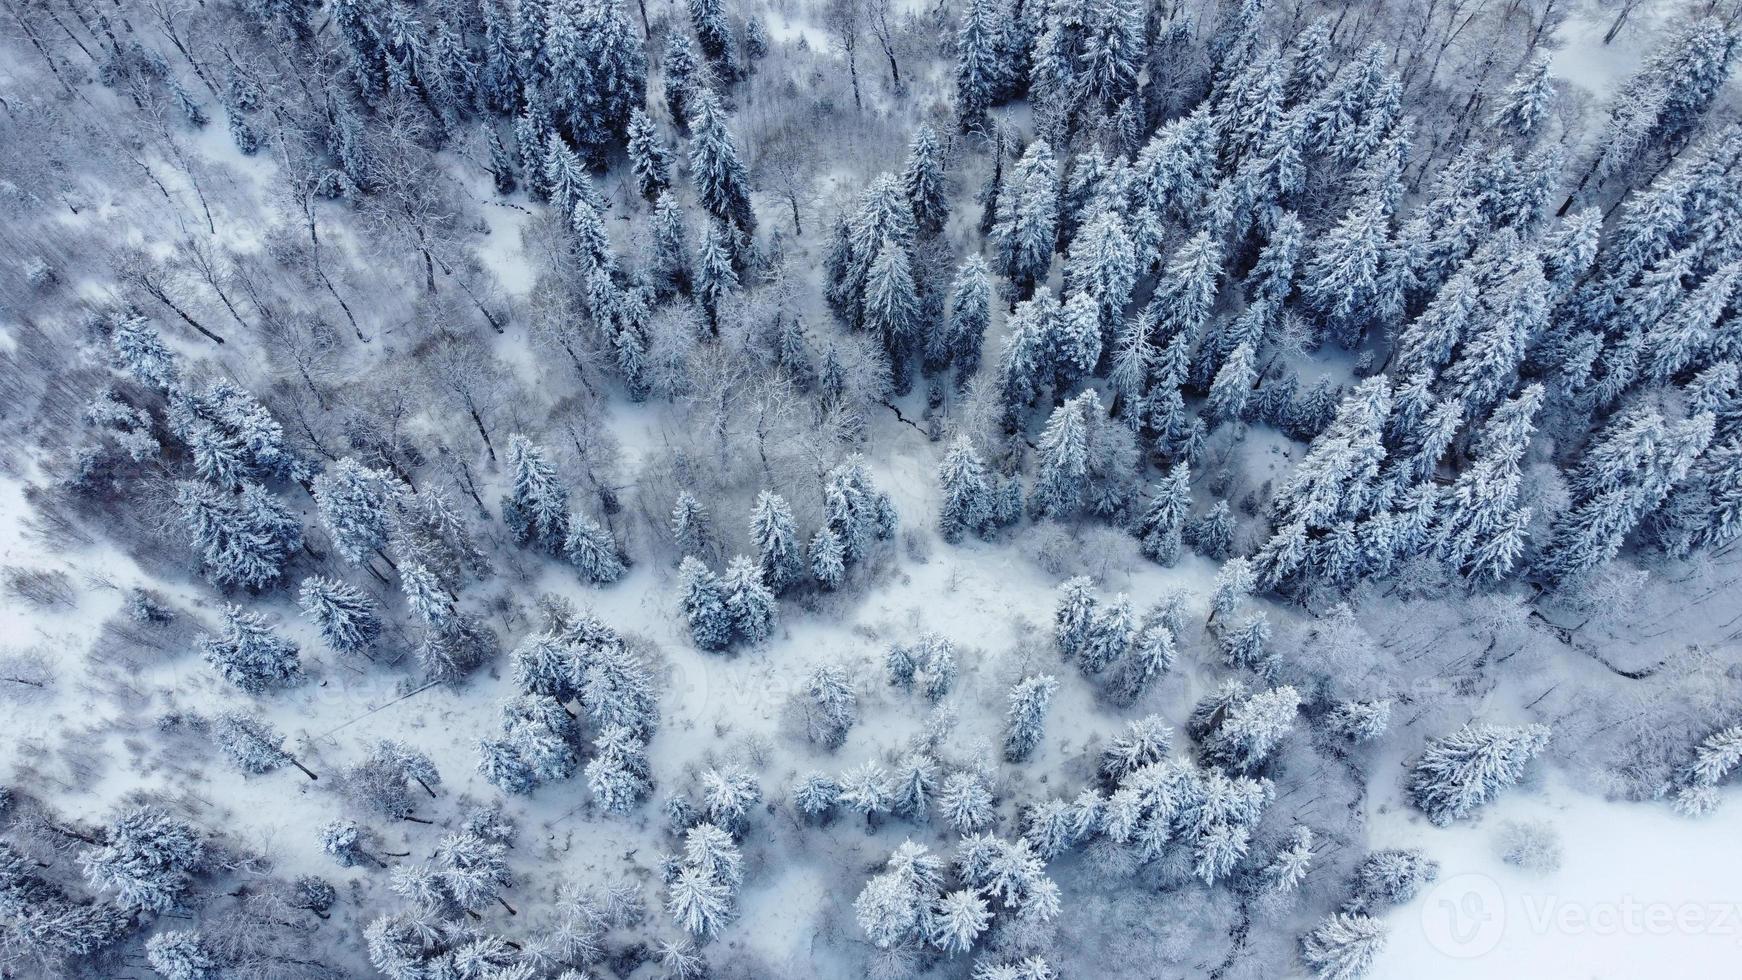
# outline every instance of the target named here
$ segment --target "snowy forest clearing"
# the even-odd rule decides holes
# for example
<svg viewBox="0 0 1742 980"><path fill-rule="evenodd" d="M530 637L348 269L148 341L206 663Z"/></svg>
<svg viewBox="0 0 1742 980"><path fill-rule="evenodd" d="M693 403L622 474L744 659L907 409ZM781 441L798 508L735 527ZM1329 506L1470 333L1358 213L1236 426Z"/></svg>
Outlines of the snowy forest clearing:
<svg viewBox="0 0 1742 980"><path fill-rule="evenodd" d="M1442 862L1442 879L1414 901L1389 913L1394 940L1374 963L1375 975L1448 980L1506 975L1580 977L1719 977L1732 969L1742 937L1742 856L1732 844L1742 829L1742 812L1729 806L1702 823L1690 824L1660 806L1600 800L1548 779L1545 786L1511 795L1494 806L1478 824L1424 833L1404 821L1378 820L1373 827L1375 842L1426 847ZM1545 873L1512 866L1499 857L1504 825L1513 822L1547 822L1561 830L1559 869Z"/></svg>

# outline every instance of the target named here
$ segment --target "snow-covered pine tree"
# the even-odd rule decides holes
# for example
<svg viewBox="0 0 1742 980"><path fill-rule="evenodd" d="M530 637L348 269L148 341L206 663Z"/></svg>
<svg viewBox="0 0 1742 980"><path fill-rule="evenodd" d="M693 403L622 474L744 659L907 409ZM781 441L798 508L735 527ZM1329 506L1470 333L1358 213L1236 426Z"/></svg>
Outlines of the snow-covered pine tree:
<svg viewBox="0 0 1742 980"><path fill-rule="evenodd" d="M1522 553L1530 511L1517 505L1522 479L1521 463L1534 429L1533 418L1544 400L1544 390L1540 384L1532 384L1498 408L1483 426L1474 443L1475 460L1444 493L1435 532L1437 552L1447 564L1472 581L1495 581L1509 573Z"/></svg>
<svg viewBox="0 0 1742 980"><path fill-rule="evenodd" d="M868 826L877 815L887 812L891 806L891 791L889 775L885 769L874 761L868 761L853 769L843 773L839 780L840 786L839 800L842 805L864 816Z"/></svg>
<svg viewBox="0 0 1742 980"><path fill-rule="evenodd" d="M784 498L765 489L759 493L751 513L749 531L757 546L758 560L765 585L778 596L803 577L805 566L802 548L791 509Z"/></svg>
<svg viewBox="0 0 1742 980"><path fill-rule="evenodd" d="M183 481L177 487L177 502L183 524L207 574L218 586L239 585L255 592L279 580L288 557L303 543L300 523L277 497L258 484L246 483L237 495L201 481Z"/></svg>
<svg viewBox="0 0 1742 980"><path fill-rule="evenodd" d="M313 478L312 491L322 522L342 558L355 565L362 565L386 546L392 513L398 502L401 486L387 474L364 466L350 456L340 460L326 472Z"/></svg>
<svg viewBox="0 0 1742 980"><path fill-rule="evenodd" d="M938 474L942 499L939 517L939 531L946 542L955 543L965 534L984 535L994 528L994 504L992 487L985 467L966 435L959 435L940 463Z"/></svg>
<svg viewBox="0 0 1742 980"><path fill-rule="evenodd" d="M688 554L680 564L679 573L685 615L693 641L704 650L724 650L733 640L733 616L726 604L726 593L720 581L701 560Z"/></svg>
<svg viewBox="0 0 1742 980"><path fill-rule="evenodd" d="M1537 724L1512 727L1485 724L1467 725L1448 736L1433 740L1414 765L1410 787L1413 801L1436 825L1446 826L1490 801L1498 791L1516 783L1522 776L1526 765L1546 746L1550 736L1549 727Z"/></svg>
<svg viewBox="0 0 1742 980"><path fill-rule="evenodd" d="M691 132L690 147L691 174L702 207L719 220L729 224L746 237L754 235L757 223L750 198L747 172L739 157L736 141L727 126L726 116L719 99L710 89L702 88L689 98L687 109Z"/></svg>
<svg viewBox="0 0 1742 980"><path fill-rule="evenodd" d="M1003 753L1008 762L1024 762L1039 744L1044 730L1045 715L1058 688L1058 681L1050 675L1033 675L1020 681L1010 690L1003 741Z"/></svg>
<svg viewBox="0 0 1742 980"><path fill-rule="evenodd" d="M839 587L845 578L846 566L845 550L839 535L828 526L819 528L809 544L809 562L811 573L825 589L832 590Z"/></svg>
<svg viewBox="0 0 1742 980"><path fill-rule="evenodd" d="M621 578L627 569L619 556L615 539L607 529L583 513L570 514L568 530L563 545L563 555L579 572L584 580L595 585L611 584Z"/></svg>
<svg viewBox="0 0 1742 980"><path fill-rule="evenodd" d="M1057 166L1051 149L1045 141L1036 139L1026 150L1004 186L998 204L998 220L992 234L997 250L999 270L1011 283L1018 297L1026 299L1045 274L1056 246L1058 185Z"/></svg>
<svg viewBox="0 0 1742 980"><path fill-rule="evenodd" d="M1275 657L1267 650L1271 632L1267 617L1262 611L1240 625L1223 631L1218 638L1218 644L1225 666L1251 669L1262 676L1270 676L1275 670Z"/></svg>
<svg viewBox="0 0 1742 980"><path fill-rule="evenodd" d="M260 614L246 611L233 603L224 608L224 626L218 634L208 636L202 643L202 657L224 677L248 693L259 694L273 687L290 684L301 675L301 664L297 646L291 641L280 636Z"/></svg>
<svg viewBox="0 0 1742 980"><path fill-rule="evenodd" d="M1191 511L1190 466L1182 461L1172 466L1167 476L1157 483L1147 507L1133 530L1139 539L1140 549L1144 556L1163 565L1171 565L1177 560L1184 523Z"/></svg>
<svg viewBox="0 0 1742 980"><path fill-rule="evenodd" d="M320 632L323 642L336 653L351 653L363 651L372 644L382 628L375 602L360 590L337 579L315 576L304 579L299 590L298 600L304 614L310 617Z"/></svg>
<svg viewBox="0 0 1742 980"><path fill-rule="evenodd" d="M1320 980L1355 980L1366 975L1386 942L1387 930L1380 921L1358 914L1339 912L1331 915L1301 939L1301 958Z"/></svg>
<svg viewBox="0 0 1742 980"><path fill-rule="evenodd" d="M103 844L84 851L79 858L89 884L99 892L113 892L113 903L136 914L169 912L177 908L207 859L206 846L196 828L151 806L136 806L122 812L105 831Z"/></svg>
<svg viewBox="0 0 1742 980"><path fill-rule="evenodd" d="M919 351L920 301L905 248L892 238L884 236L866 273L863 301L863 321L865 328L880 338L890 357L895 395L907 394L912 384L913 358Z"/></svg>
<svg viewBox="0 0 1742 980"><path fill-rule="evenodd" d="M770 636L778 620L778 606L774 593L764 584L762 569L755 560L742 555L732 558L720 584L734 639L752 645L760 644Z"/></svg>
<svg viewBox="0 0 1742 980"><path fill-rule="evenodd" d="M790 799L799 812L811 820L825 820L839 801L840 785L820 772L811 772L801 779L792 789Z"/></svg>
<svg viewBox="0 0 1742 980"><path fill-rule="evenodd" d="M810 740L831 750L837 749L843 744L850 729L857 719L857 696L846 670L835 664L823 664L818 666L810 675L805 692L806 732Z"/></svg>
<svg viewBox="0 0 1742 980"><path fill-rule="evenodd" d="M559 478L555 468L547 459L546 451L521 434L517 433L509 438L509 463L513 476L510 492L502 499L503 520L517 542L533 546L549 554L560 555L568 529L569 515L568 511L569 489Z"/></svg>
<svg viewBox="0 0 1742 980"><path fill-rule="evenodd" d="M1374 741L1383 736L1389 725L1392 703L1389 699L1343 701L1337 703L1325 717L1325 723L1329 729L1356 742Z"/></svg>
<svg viewBox="0 0 1742 980"><path fill-rule="evenodd" d="M211 734L218 747L236 768L247 774L256 775L272 771L294 760L282 747L283 736L265 720L236 712L224 712L214 718L211 727Z"/></svg>
<svg viewBox="0 0 1742 980"><path fill-rule="evenodd" d="M696 279L696 292L707 318L710 331L717 334L719 330L719 319L722 302L738 292L740 282L733 260L733 231L721 220L711 220L707 223L697 256Z"/></svg>
<svg viewBox="0 0 1742 980"><path fill-rule="evenodd" d="M1003 22L1004 6L994 0L970 0L957 33L955 74L956 104L960 126L965 132L985 129L988 122L987 110L1001 98L1008 86L1009 67L1000 50L1008 24Z"/></svg>
<svg viewBox="0 0 1742 980"><path fill-rule="evenodd" d="M155 934L146 942L146 959L151 968L167 980L217 980L221 964L202 934L196 930L165 930Z"/></svg>
<svg viewBox="0 0 1742 980"><path fill-rule="evenodd" d="M542 76L540 90L552 112L575 143L593 157L601 159L607 146L621 142L627 134L631 112L644 103L646 66L641 42L621 0L553 0L545 11L545 33L538 51Z"/></svg>
<svg viewBox="0 0 1742 980"><path fill-rule="evenodd" d="M1493 115L1494 124L1523 139L1536 139L1553 109L1554 95L1553 83L1549 72L1550 58L1545 54L1537 56L1520 71L1502 95Z"/></svg>
<svg viewBox="0 0 1742 980"><path fill-rule="evenodd" d="M1260 767L1290 733L1302 700L1297 690L1288 684L1237 701L1229 707L1212 730L1201 740L1206 758L1237 772L1250 772Z"/></svg>
<svg viewBox="0 0 1742 980"><path fill-rule="evenodd" d="M652 119L639 107L631 111L627 134L627 149L638 189L644 198L654 203L672 187L673 156L658 132Z"/></svg>
<svg viewBox="0 0 1742 980"><path fill-rule="evenodd" d="M944 779L938 797L938 811L955 831L962 834L976 833L991 826L996 820L993 796L984 776L975 771L969 770L950 774Z"/></svg>
<svg viewBox="0 0 1742 980"><path fill-rule="evenodd" d="M964 389L980 368L984 338L990 323L991 282L989 270L984 260L977 255L969 255L960 266L953 286L951 303L946 328L931 334L926 359L932 370L941 371L953 364L955 384L958 390Z"/></svg>
<svg viewBox="0 0 1742 980"><path fill-rule="evenodd" d="M657 295L668 296L676 293L687 294L693 289L694 274L684 213L669 190L658 195L653 214L653 254L650 264L650 275Z"/></svg>
<svg viewBox="0 0 1742 980"><path fill-rule="evenodd" d="M1117 663L1124 657L1136 630L1136 624L1129 599L1122 593L1097 608L1092 621L1083 636L1077 658L1079 669L1086 674L1096 674Z"/></svg>
<svg viewBox="0 0 1742 980"><path fill-rule="evenodd" d="M901 176L902 184L913 214L916 230L923 237L932 238L941 233L949 217L949 206L943 168L942 152L936 132L928 125L922 123L916 130L909 147L909 155Z"/></svg>
<svg viewBox="0 0 1742 980"><path fill-rule="evenodd" d="M706 558L712 552L714 542L711 517L707 509L693 494L686 490L680 490L674 502L670 525L673 541L680 555Z"/></svg>

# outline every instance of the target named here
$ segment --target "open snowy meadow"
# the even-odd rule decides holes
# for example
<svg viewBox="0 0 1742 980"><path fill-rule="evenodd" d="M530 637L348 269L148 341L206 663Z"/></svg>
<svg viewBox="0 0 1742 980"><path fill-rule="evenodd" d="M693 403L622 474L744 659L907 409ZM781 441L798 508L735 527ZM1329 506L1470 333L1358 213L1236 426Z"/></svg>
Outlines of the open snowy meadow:
<svg viewBox="0 0 1742 980"><path fill-rule="evenodd" d="M775 980L1177 980L1732 977L1742 947L1742 383L1742 0L13 0L0 10L0 977L135 980Z"/></svg>

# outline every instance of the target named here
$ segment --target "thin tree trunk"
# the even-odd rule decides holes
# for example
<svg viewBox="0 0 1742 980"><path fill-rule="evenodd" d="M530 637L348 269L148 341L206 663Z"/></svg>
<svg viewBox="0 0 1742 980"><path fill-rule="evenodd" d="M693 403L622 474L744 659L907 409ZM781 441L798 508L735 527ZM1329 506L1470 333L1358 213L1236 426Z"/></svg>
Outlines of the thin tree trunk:
<svg viewBox="0 0 1742 980"><path fill-rule="evenodd" d="M202 325L169 299L162 290L147 286L147 291L174 312L191 327L217 344L222 345L226 343L225 339Z"/></svg>
<svg viewBox="0 0 1742 980"><path fill-rule="evenodd" d="M494 897L511 916L517 916L518 914L516 910L499 895Z"/></svg>
<svg viewBox="0 0 1742 980"><path fill-rule="evenodd" d="M318 781L318 776L296 759L293 758L289 760L294 766L300 770L312 781Z"/></svg>

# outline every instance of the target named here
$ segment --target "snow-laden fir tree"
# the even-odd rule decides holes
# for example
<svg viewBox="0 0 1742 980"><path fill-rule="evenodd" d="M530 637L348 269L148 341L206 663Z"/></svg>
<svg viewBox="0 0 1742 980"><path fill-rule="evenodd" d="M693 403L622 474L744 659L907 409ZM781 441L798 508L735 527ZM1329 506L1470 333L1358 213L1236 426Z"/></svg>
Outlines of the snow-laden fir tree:
<svg viewBox="0 0 1742 980"><path fill-rule="evenodd" d="M1251 696L1235 698L1212 718L1213 726L1201 739L1206 758L1239 772L1248 772L1259 767L1290 733L1302 700L1296 688L1286 685Z"/></svg>
<svg viewBox="0 0 1742 980"><path fill-rule="evenodd" d="M683 211L670 191L661 193L656 200L653 217L653 253L650 263L649 274L657 294L663 296L679 293L688 294L692 288L694 277L687 227Z"/></svg>
<svg viewBox="0 0 1742 980"><path fill-rule="evenodd" d="M623 141L628 130L631 112L644 103L646 67L642 44L621 0L553 0L546 10L544 39L538 50L542 67L540 92L573 140L593 157L601 157L606 146Z"/></svg>
<svg viewBox="0 0 1742 980"><path fill-rule="evenodd" d="M944 329L932 333L932 349L927 352L927 360L938 372L953 364L956 388L961 389L978 373L981 361L983 341L990 322L991 283L989 270L984 260L979 255L969 255L960 265L953 287L948 320Z"/></svg>
<svg viewBox="0 0 1742 980"><path fill-rule="evenodd" d="M1008 83L1009 65L1000 52L1008 28L1003 5L991 0L970 0L957 33L955 74L956 102L959 123L964 132L984 129L988 122L987 109L1002 97Z"/></svg>
<svg viewBox="0 0 1742 980"><path fill-rule="evenodd" d="M211 731L213 739L227 758L242 772L252 775L273 771L286 763L294 764L312 779L317 778L281 748L283 736L265 720L235 712L224 712L213 719Z"/></svg>
<svg viewBox="0 0 1742 980"><path fill-rule="evenodd" d="M818 666L811 674L806 684L804 705L807 737L813 742L832 750L844 744L847 734L857 719L857 695L847 671L839 665L824 664Z"/></svg>
<svg viewBox="0 0 1742 980"><path fill-rule="evenodd" d="M1344 904L1343 911L1373 915L1408 902L1418 895L1423 888L1439 878L1439 864L1417 848L1390 848L1371 852L1356 866L1352 883L1352 895Z"/></svg>
<svg viewBox="0 0 1742 980"><path fill-rule="evenodd" d="M912 210L916 231L923 237L936 237L943 229L949 217L949 205L943 169L944 163L936 132L929 125L921 124L916 130L909 147L909 154L901 176L902 184Z"/></svg>
<svg viewBox="0 0 1742 980"><path fill-rule="evenodd" d="M839 780L840 791L839 803L848 809L863 815L868 826L879 814L888 812L891 806L891 789L889 775L885 769L874 761L868 761L842 774Z"/></svg>
<svg viewBox="0 0 1742 980"><path fill-rule="evenodd" d="M809 820L825 820L839 801L840 785L822 773L813 771L801 779L791 790L790 797L795 808Z"/></svg>
<svg viewBox="0 0 1742 980"><path fill-rule="evenodd" d="M1650 409L1622 412L1586 451L1569 482L1575 505L1561 516L1534 565L1535 572L1550 583L1565 584L1617 555L1627 535L1683 480L1712 439L1715 421L1709 412L1672 423Z"/></svg>
<svg viewBox="0 0 1742 980"><path fill-rule="evenodd" d="M1116 663L1113 671L1105 682L1103 690L1107 697L1116 704L1129 705L1141 697L1151 684L1170 670L1176 659L1175 632L1165 616L1152 609L1139 626L1126 655Z"/></svg>
<svg viewBox="0 0 1742 980"><path fill-rule="evenodd" d="M673 158L650 117L639 107L631 111L627 134L627 148L638 190L649 203L656 201L671 188Z"/></svg>
<svg viewBox="0 0 1742 980"><path fill-rule="evenodd" d="M931 917L930 942L943 953L951 956L971 950L976 940L990 926L992 915L988 902L973 889L959 889L937 899Z"/></svg>
<svg viewBox="0 0 1742 980"><path fill-rule="evenodd" d="M1543 386L1532 384L1498 408L1481 429L1474 443L1475 460L1445 492L1437 510L1436 551L1448 565L1472 581L1495 581L1509 573L1523 551L1530 510L1518 505L1522 476L1521 463L1534 429L1533 419L1544 399Z"/></svg>
<svg viewBox="0 0 1742 980"><path fill-rule="evenodd" d="M577 724L560 703L551 698L537 695L519 695L505 702L502 709L501 734L496 737L480 739L477 770L485 779L507 793L528 794L544 783L571 777L579 766Z"/></svg>
<svg viewBox="0 0 1742 980"><path fill-rule="evenodd" d="M940 814L957 833L972 834L988 828L996 821L993 796L984 776L977 771L966 770L950 774L943 781L938 796L937 807Z"/></svg>
<svg viewBox="0 0 1742 980"><path fill-rule="evenodd" d="M933 910L943 893L943 862L925 847L910 840L905 842L894 851L881 872L870 879L854 902L856 918L874 945L881 949L887 949L909 942L923 942L930 931Z"/></svg>
<svg viewBox="0 0 1742 980"><path fill-rule="evenodd" d="M1261 612L1238 626L1223 630L1218 638L1218 644L1225 666L1249 669L1268 677L1275 669L1274 657L1267 650L1271 633L1268 618Z"/></svg>
<svg viewBox="0 0 1742 980"><path fill-rule="evenodd" d="M167 913L177 908L207 859L206 846L196 828L148 805L125 809L104 832L104 843L84 851L79 858L87 881L94 890L107 894L116 905L136 913Z"/></svg>
<svg viewBox="0 0 1742 980"><path fill-rule="evenodd" d="M550 554L561 554L569 519L568 507L569 491L548 459L545 450L518 432L509 438L509 466L512 472L512 486L502 501L503 520L517 542L534 546Z"/></svg>
<svg viewBox="0 0 1742 980"><path fill-rule="evenodd" d="M917 752L904 757L895 767L891 780L891 810L896 814L922 823L929 818L929 810L937 789L937 765L928 755Z"/></svg>
<svg viewBox="0 0 1742 980"><path fill-rule="evenodd" d="M825 526L819 529L813 537L808 549L810 570L812 574L823 588L831 590L839 587L845 577L846 554L840 536L830 528Z"/></svg>
<svg viewBox="0 0 1742 980"><path fill-rule="evenodd" d="M727 605L727 594L720 581L701 560L693 556L685 556L679 568L680 587L683 595L683 608L692 639L703 650L724 650L733 640L734 618Z"/></svg>
<svg viewBox="0 0 1742 980"><path fill-rule="evenodd" d="M688 0L687 4L690 20L703 54L710 61L722 80L729 82L736 80L738 73L734 35L720 0Z"/></svg>
<svg viewBox="0 0 1742 980"><path fill-rule="evenodd" d="M1190 469L1186 463L1174 463L1167 475L1155 485L1150 501L1132 531L1138 536L1142 555L1163 565L1171 565L1177 560L1184 523L1191 510Z"/></svg>
<svg viewBox="0 0 1742 980"><path fill-rule="evenodd" d="M1381 921L1358 914L1339 912L1331 915L1301 938L1301 958L1320 980L1357 980L1367 974L1385 944L1387 931Z"/></svg>
<svg viewBox="0 0 1742 980"><path fill-rule="evenodd" d="M708 557L714 541L710 514L702 503L688 491L679 491L674 503L670 523L672 538L680 556Z"/></svg>
<svg viewBox="0 0 1742 980"><path fill-rule="evenodd" d="M942 499L939 516L939 531L946 542L955 543L965 534L985 535L995 527L995 505L992 486L985 466L974 449L966 434L960 434L940 463L938 474Z"/></svg>
<svg viewBox="0 0 1742 980"><path fill-rule="evenodd" d="M1097 615L1098 601L1095 595L1092 580L1086 576L1077 576L1063 582L1057 589L1058 599L1054 614L1053 634L1063 660L1072 660L1080 654Z"/></svg>
<svg viewBox="0 0 1742 980"><path fill-rule="evenodd" d="M1356 742L1373 741L1383 737L1389 725L1392 703L1389 699L1355 700L1339 702L1325 717L1325 723L1330 730Z"/></svg>
<svg viewBox="0 0 1742 980"><path fill-rule="evenodd" d="M602 807L608 812L624 813L647 797L652 790L651 769L647 759L645 742L628 726L613 723L602 729L594 741L595 756L585 765L584 771L589 787Z"/></svg>
<svg viewBox="0 0 1742 980"><path fill-rule="evenodd" d="M563 556L578 570L585 581L597 585L611 584L621 578L627 569L619 556L615 540L608 530L583 513L570 514L568 531L563 545Z"/></svg>
<svg viewBox="0 0 1742 980"><path fill-rule="evenodd" d="M1118 662L1125 654L1137 627L1129 599L1122 593L1108 602L1098 606L1078 648L1077 659L1079 668L1086 674L1095 674Z"/></svg>
<svg viewBox="0 0 1742 980"><path fill-rule="evenodd" d="M1550 58L1545 54L1536 57L1520 71L1501 96L1493 117L1494 124L1522 138L1533 139L1539 135L1553 109L1554 97L1553 81L1550 74Z"/></svg>
<svg viewBox="0 0 1742 980"><path fill-rule="evenodd" d="M142 384L166 393L176 386L180 376L176 357L163 342L157 329L147 318L136 312L130 311L118 317L110 334L110 359L115 367L131 375Z"/></svg>
<svg viewBox="0 0 1742 980"><path fill-rule="evenodd" d="M705 210L719 220L729 224L745 236L753 235L756 229L756 220L750 198L747 172L739 157L736 141L726 124L726 116L719 99L710 89L702 88L691 96L687 107L690 130L690 169L700 202Z"/></svg>
<svg viewBox="0 0 1742 980"><path fill-rule="evenodd" d="M696 293L708 318L710 329L717 334L722 303L739 290L740 282L733 263L733 233L723 221L711 220L707 223L697 257L696 280Z"/></svg>
<svg viewBox="0 0 1742 980"><path fill-rule="evenodd" d="M912 383L912 359L919 350L920 304L906 249L893 239L885 236L881 241L866 275L863 300L863 321L865 328L880 338L889 354L893 371L894 391L897 395L908 393Z"/></svg>
<svg viewBox="0 0 1742 980"><path fill-rule="evenodd" d="M220 586L239 585L255 592L279 580L288 557L303 543L301 525L280 499L258 484L244 484L239 495L201 481L184 481L177 485L177 502L181 520L209 578Z"/></svg>
<svg viewBox="0 0 1742 980"><path fill-rule="evenodd" d="M753 645L760 644L770 636L778 620L778 606L774 593L764 584L762 570L755 560L744 556L736 556L729 563L720 584L734 639Z"/></svg>
<svg viewBox="0 0 1742 980"><path fill-rule="evenodd" d="M167 980L216 980L219 976L219 962L201 933L196 930L164 930L153 935L146 944L146 959L151 968Z"/></svg>
<svg viewBox="0 0 1742 980"><path fill-rule="evenodd" d="M1270 892L1289 892L1299 888L1312 868L1316 838L1312 830L1304 825L1297 825L1262 871L1263 886Z"/></svg>
<svg viewBox="0 0 1742 980"><path fill-rule="evenodd" d="M1059 406L1053 413L1037 442L1039 458L1037 475L1029 496L1029 511L1037 517L1071 518L1077 515L1088 489L1091 428L1102 421L1088 411L1099 403L1093 391L1089 390Z"/></svg>
<svg viewBox="0 0 1742 980"><path fill-rule="evenodd" d="M1437 825L1446 826L1490 801L1498 791L1516 783L1522 777L1526 765L1546 746L1551 732L1546 726L1535 724L1513 727L1486 724L1468 725L1447 736L1431 741L1413 767L1410 788L1413 802Z"/></svg>
<svg viewBox="0 0 1742 980"><path fill-rule="evenodd" d="M1021 762L1027 759L1042 738L1046 713L1058 686L1057 680L1049 675L1036 675L1022 679L1011 689L1003 738L1003 754L1009 762Z"/></svg>
<svg viewBox="0 0 1742 980"><path fill-rule="evenodd" d="M322 522L340 555L352 564L361 565L386 545L399 488L388 474L364 466L347 456L312 481L312 491Z"/></svg>
<svg viewBox="0 0 1742 980"><path fill-rule="evenodd" d="M352 802L363 809L397 820L410 818L416 807L411 788L414 784L431 799L436 797L435 789L442 781L435 764L426 753L404 742L382 738L372 745L363 760L345 770L340 778L341 789Z"/></svg>
<svg viewBox="0 0 1742 980"><path fill-rule="evenodd" d="M782 593L803 577L805 569L802 548L791 509L784 498L770 491L760 491L751 513L749 530L757 547L758 562L766 585L776 595Z"/></svg>
<svg viewBox="0 0 1742 980"><path fill-rule="evenodd" d="M1090 373L1100 358L1103 347L1099 311L1095 297L1086 291L1079 291L1068 298L1051 321L1054 332L1045 340L1051 354L1052 384L1054 391L1061 392L1072 390L1079 379Z"/></svg>
<svg viewBox="0 0 1742 980"><path fill-rule="evenodd" d="M514 879L506 860L507 844L467 830L444 835L435 848L436 873L442 885L460 908L476 913L497 902L512 915L516 912L500 895L501 889L513 887Z"/></svg>
<svg viewBox="0 0 1742 980"><path fill-rule="evenodd" d="M1049 268L1057 237L1058 173L1052 150L1044 140L1035 140L1027 149L1004 185L998 204L998 220L993 232L999 270L1011 283L1019 298L1027 298Z"/></svg>
<svg viewBox="0 0 1742 980"><path fill-rule="evenodd" d="M314 622L328 648L339 653L361 652L371 646L380 633L382 626L375 602L360 590L337 579L320 576L311 576L304 579L299 589L298 601L303 613Z"/></svg>
<svg viewBox="0 0 1742 980"><path fill-rule="evenodd" d="M202 657L229 681L251 694L260 694L273 687L288 685L301 676L301 662L296 644L280 636L262 615L244 610L239 605L229 604L224 609L224 625L218 634L208 635L201 645Z"/></svg>

